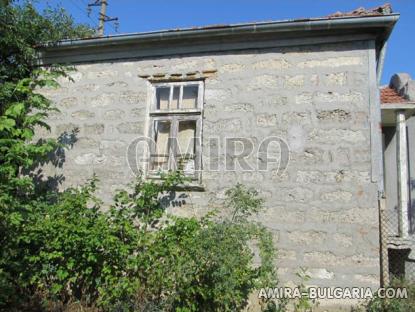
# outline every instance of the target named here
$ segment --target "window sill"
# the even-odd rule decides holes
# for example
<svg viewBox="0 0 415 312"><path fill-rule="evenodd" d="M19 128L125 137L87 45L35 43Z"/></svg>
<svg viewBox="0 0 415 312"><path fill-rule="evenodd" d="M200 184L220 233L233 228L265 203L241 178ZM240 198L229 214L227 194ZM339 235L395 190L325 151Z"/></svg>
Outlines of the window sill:
<svg viewBox="0 0 415 312"><path fill-rule="evenodd" d="M203 192L205 191L205 187L203 184L195 182L196 183L181 184L177 185L174 189L178 191L186 191L199 192Z"/></svg>
<svg viewBox="0 0 415 312"><path fill-rule="evenodd" d="M178 191L185 191L200 192L204 192L206 189L205 185L194 180L188 183L183 184L179 184L175 186L174 186L173 190ZM156 183L160 183L161 184L163 180L160 176L148 176L147 175L146 180L152 181Z"/></svg>

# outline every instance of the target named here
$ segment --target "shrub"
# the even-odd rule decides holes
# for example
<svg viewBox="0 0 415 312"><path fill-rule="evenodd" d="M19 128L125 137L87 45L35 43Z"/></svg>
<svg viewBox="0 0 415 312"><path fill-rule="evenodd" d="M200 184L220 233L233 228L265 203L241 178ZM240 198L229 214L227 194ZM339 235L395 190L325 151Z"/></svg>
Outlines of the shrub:
<svg viewBox="0 0 415 312"><path fill-rule="evenodd" d="M247 222L233 222L229 220L218 222L209 217L205 218L200 221L193 218L188 219L171 217L169 225L154 233L154 239L148 253L142 253L139 262L148 264L146 276L143 281L143 292L148 293L148 298L153 298L158 306L163 306L164 310L175 311L237 311L244 307L249 294L260 286L275 284L274 259L274 251L270 234L258 225ZM250 244L254 240L258 240L258 247L262 264L255 267L253 261L253 254ZM155 263L152 259L159 259Z"/></svg>
<svg viewBox="0 0 415 312"><path fill-rule="evenodd" d="M249 214L259 209L260 200L255 201L256 193L239 185L228 193L234 195L231 207L243 209L245 215L235 218L217 220L213 213L200 220L163 215L159 198L184 180L180 173L172 173L161 183L139 180L133 187L133 192L119 191L115 197L114 205L106 212L102 211L99 200L94 196L97 181L94 177L85 185L77 189L71 188L59 195L32 202L32 209L22 221L20 231L15 233L7 264L3 262L0 287L2 291L26 296L25 300L4 298L1 304L19 308L32 307L41 297L44 310L51 306L80 302L86 306L96 306L103 310L114 311L144 310L156 307L165 311L236 311L244 307L249 294L257 287L275 285L274 252L271 236L262 226L248 221ZM261 263L254 265L252 243L256 241ZM248 196L256 203L251 209L243 206ZM9 287L13 280L15 284L15 289Z"/></svg>
<svg viewBox="0 0 415 312"><path fill-rule="evenodd" d="M408 298L382 298L377 295L372 299L362 304L353 310L357 312L363 311L370 312L415 312L415 284L404 279L394 279L389 287L396 288L406 288L408 296Z"/></svg>
<svg viewBox="0 0 415 312"><path fill-rule="evenodd" d="M138 295L131 299L137 309L142 310L156 307L165 311L236 311L245 306L248 295L255 289L265 285L274 285L276 281L274 266L274 250L270 233L259 225L247 221L248 217L261 208L262 201L257 199L256 193L239 185L229 192L239 191L233 199L233 205L227 208L245 209L245 215L236 221L230 218L218 221L213 213L201 219L164 216L164 220L150 217L160 210L160 202L153 201L157 189L159 193L167 191L176 184L183 182L182 176L176 172L167 177L162 185L158 186L153 182L138 182L132 195L127 196L125 190L117 194L118 203L111 212L118 214L123 211L126 216L137 215L137 210L142 212L142 207L149 207L139 220L141 231L136 257L131 264L134 277L139 277ZM261 263L254 267L252 250L249 243L257 239ZM257 203L251 207L243 207L247 196ZM141 205L148 199L149 205ZM150 225L156 223L157 229ZM153 195L148 197L150 189ZM229 215L234 215L233 209Z"/></svg>

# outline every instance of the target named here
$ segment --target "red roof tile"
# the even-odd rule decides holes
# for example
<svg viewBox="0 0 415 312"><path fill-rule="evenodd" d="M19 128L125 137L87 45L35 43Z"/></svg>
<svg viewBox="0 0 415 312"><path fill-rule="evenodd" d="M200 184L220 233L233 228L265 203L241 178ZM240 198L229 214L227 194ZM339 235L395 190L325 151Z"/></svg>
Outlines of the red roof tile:
<svg viewBox="0 0 415 312"><path fill-rule="evenodd" d="M326 17L332 18L347 17L368 16L375 16L380 15L391 14L392 13L392 9L390 4L386 3L384 5L370 9L365 9L364 7L360 7L352 11L348 12L341 12L339 11L330 15Z"/></svg>
<svg viewBox="0 0 415 312"><path fill-rule="evenodd" d="M395 89L388 87L383 87L385 88L381 88L380 93L381 103L383 104L400 103L404 103L409 101L405 99L405 98L397 93Z"/></svg>

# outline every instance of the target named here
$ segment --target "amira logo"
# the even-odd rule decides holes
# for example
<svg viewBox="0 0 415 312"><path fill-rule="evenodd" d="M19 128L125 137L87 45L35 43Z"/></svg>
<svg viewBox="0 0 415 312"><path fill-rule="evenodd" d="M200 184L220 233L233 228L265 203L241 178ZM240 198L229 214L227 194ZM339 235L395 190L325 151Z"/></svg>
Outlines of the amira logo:
<svg viewBox="0 0 415 312"><path fill-rule="evenodd" d="M220 172L234 172L274 171L276 176L282 176L286 170L288 166L290 158L290 150L286 141L280 137L274 136L269 136L260 141L252 138L236 137L225 137L227 138L215 137L205 138L202 143L198 137L190 139L187 148L181 148L182 144L178 142L177 138L171 137L164 139L165 144L162 152L159 151L160 145L152 139L147 137L138 137L129 144L126 155L129 167L135 175L139 175L142 171L142 169L152 164L151 154L157 155L159 161L162 156L165 163L169 162L168 158L174 153L175 156L180 155L191 155L194 151L196 146L202 146L203 151L201 157L202 166L194 168L199 171Z"/></svg>

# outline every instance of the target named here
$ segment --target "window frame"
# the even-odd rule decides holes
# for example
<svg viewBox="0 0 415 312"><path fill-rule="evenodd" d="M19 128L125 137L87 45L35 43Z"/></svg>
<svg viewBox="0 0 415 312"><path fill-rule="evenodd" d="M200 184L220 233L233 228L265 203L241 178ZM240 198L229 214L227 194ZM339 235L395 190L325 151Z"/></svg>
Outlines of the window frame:
<svg viewBox="0 0 415 312"><path fill-rule="evenodd" d="M195 80L197 81L167 82L153 83L152 97L150 111L150 115L153 114L157 115L166 114L193 114L201 113L203 109L203 100L204 82L201 80ZM157 109L157 97L156 90L161 87L170 87L169 100L169 107L173 99L174 87L180 87L179 102L179 109L166 109L168 110ZM189 109L181 109L180 107L182 103L183 93L183 88L187 86L198 86L198 90L197 107Z"/></svg>
<svg viewBox="0 0 415 312"><path fill-rule="evenodd" d="M168 153L169 157L167 170L176 170L178 161L177 147L177 143L179 124L182 121L195 121L196 126L195 133L195 137L196 141L195 145L194 174L188 176L193 180L201 183L202 159L202 128L204 97L204 80L198 80L194 81L166 82L156 82L151 84L151 97L149 113L149 128L148 135L155 143L155 130L154 126L156 121L170 121L170 129L169 138L176 138L173 142L174 146L168 146ZM172 100L174 88L180 86L179 104L178 109L157 109L157 88L166 87L170 88L168 108ZM180 109L183 98L183 89L187 86L198 86L198 92L196 108L192 108ZM153 145L148 151L149 161L146 168L146 177L153 179L161 179L160 175L154 170L151 170L153 150Z"/></svg>

